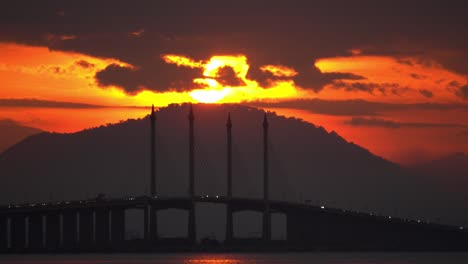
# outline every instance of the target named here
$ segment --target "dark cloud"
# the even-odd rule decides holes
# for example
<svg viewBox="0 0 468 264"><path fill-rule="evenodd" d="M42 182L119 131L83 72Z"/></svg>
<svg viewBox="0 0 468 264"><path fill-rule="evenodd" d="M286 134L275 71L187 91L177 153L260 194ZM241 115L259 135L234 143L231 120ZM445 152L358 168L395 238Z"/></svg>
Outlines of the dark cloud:
<svg viewBox="0 0 468 264"><path fill-rule="evenodd" d="M345 100L337 101L317 99L305 99L303 100L293 100L278 102L253 102L248 104L252 106L268 108L294 108L308 111L319 114L342 116L376 116L389 111L423 110L436 110L440 111L458 109L468 111L468 104L459 104L453 103L449 104L429 103L403 104L371 102L363 100Z"/></svg>
<svg viewBox="0 0 468 264"><path fill-rule="evenodd" d="M251 67L248 72L246 77L249 79L257 81L260 86L263 87L268 88L273 86L274 85L274 81L282 80L284 78L276 76L275 76L271 73L260 70L261 65L257 64L259 65L251 65Z"/></svg>
<svg viewBox="0 0 468 264"><path fill-rule="evenodd" d="M433 97L433 93L430 91L425 89L421 89L420 91L419 89L420 94L428 98L432 98Z"/></svg>
<svg viewBox="0 0 468 264"><path fill-rule="evenodd" d="M160 91L171 90L189 90L200 86L192 81L195 78L202 77L202 70L198 68L178 67L172 64L167 64L160 59L161 61L153 63L152 66L142 67L130 67L120 66L116 64L111 64L104 69L96 73L95 77L98 83L101 87L114 86L121 87L127 94L134 94L145 89Z"/></svg>
<svg viewBox="0 0 468 264"><path fill-rule="evenodd" d="M327 73L323 73L323 77L324 75L329 81L338 80L362 80L366 79L365 77L358 75L357 75L350 73L331 72Z"/></svg>
<svg viewBox="0 0 468 264"><path fill-rule="evenodd" d="M396 58L398 59L396 60L398 64L399 63L405 65L412 66L414 65L413 62L407 59L400 58Z"/></svg>
<svg viewBox="0 0 468 264"><path fill-rule="evenodd" d="M413 73L409 75L411 76L411 77L418 80L424 79L428 78L426 76L418 74Z"/></svg>
<svg viewBox="0 0 468 264"><path fill-rule="evenodd" d="M394 128L398 128L402 125L394 121L387 120L378 118L370 118L358 117L354 117L350 120L345 122L347 124L354 126L374 126L379 127Z"/></svg>
<svg viewBox="0 0 468 264"><path fill-rule="evenodd" d="M136 80L136 74L134 74L138 71L129 67L123 67L117 64L111 64L103 70L96 73L96 79L99 85L103 87L110 86L117 86L123 88L126 92L131 93L135 93L143 89Z"/></svg>
<svg viewBox="0 0 468 264"><path fill-rule="evenodd" d="M353 126L369 126L374 127L397 128L406 127L421 128L445 128L464 127L468 127L467 125L450 123L428 123L406 122L400 122L379 118L354 117L350 120L344 122L347 124Z"/></svg>
<svg viewBox="0 0 468 264"><path fill-rule="evenodd" d="M95 65L85 60L78 60L80 61L76 61L75 64L83 68L93 68Z"/></svg>
<svg viewBox="0 0 468 264"><path fill-rule="evenodd" d="M456 81L452 81L447 85L450 87L458 88L462 86L462 84Z"/></svg>
<svg viewBox="0 0 468 264"><path fill-rule="evenodd" d="M87 108L100 108L105 106L94 105L79 103L68 102L50 101L46 100L30 99L0 99L0 107L33 107L56 108L80 108L78 109Z"/></svg>
<svg viewBox="0 0 468 264"><path fill-rule="evenodd" d="M391 93L396 94L398 94L400 89L406 89L405 87L401 87L399 84L395 83L374 83L354 82L350 82L336 81L334 82L333 83L333 87L337 89L343 89L347 91L363 91L372 94L376 91L378 91L383 94Z"/></svg>
<svg viewBox="0 0 468 264"><path fill-rule="evenodd" d="M224 86L230 86L232 87L241 86L245 85L244 81L238 77L232 67L223 67L219 69L218 70L217 75L218 75L216 79L218 82Z"/></svg>
<svg viewBox="0 0 468 264"><path fill-rule="evenodd" d="M460 87L458 93L457 91L457 95L461 97L462 99L467 100L468 100L468 83L467 85Z"/></svg>
<svg viewBox="0 0 468 264"><path fill-rule="evenodd" d="M261 71L260 68L262 65L258 64L254 64L249 70L247 77L258 82L262 87L270 87L274 85L275 81L286 80L293 80L295 84L303 88L319 91L326 85L338 80L362 80L366 79L365 77L349 73L333 72L326 73L322 73L315 66L311 67L310 64L311 63L303 65L303 68L298 68L291 67L298 71L297 75L292 77L282 76L274 76L271 72L265 71ZM287 64L282 66L288 66Z"/></svg>
<svg viewBox="0 0 468 264"><path fill-rule="evenodd" d="M402 57L416 55L422 58L434 59L448 67L467 74L468 48L468 36L459 32L465 32L468 25L466 18L466 3L459 1L446 2L438 1L391 1L377 2L369 0L361 1L357 4L353 1L263 1L216 1L212 0L202 1L140 1L133 3L118 1L32 1L13 0L4 2L0 11L0 40L48 47L52 50L71 51L83 53L93 56L115 58L137 66L137 70L108 68L109 73L99 82L118 84L131 93L142 87L159 91L170 89L189 89L188 80L199 73L191 71L185 72L180 68L165 67L160 59L161 54L185 54L198 60L207 59L214 55L245 54L251 64L249 76L266 85L275 78L259 70L260 65L283 65L294 68L300 73L292 79L300 86L318 91L331 81L341 79L321 73L314 65L316 59L326 57L349 56L349 49L363 47L363 54L385 54ZM123 73L125 77L117 76L116 72ZM181 80L179 84L174 84L174 80ZM175 75L174 70L183 72Z"/></svg>

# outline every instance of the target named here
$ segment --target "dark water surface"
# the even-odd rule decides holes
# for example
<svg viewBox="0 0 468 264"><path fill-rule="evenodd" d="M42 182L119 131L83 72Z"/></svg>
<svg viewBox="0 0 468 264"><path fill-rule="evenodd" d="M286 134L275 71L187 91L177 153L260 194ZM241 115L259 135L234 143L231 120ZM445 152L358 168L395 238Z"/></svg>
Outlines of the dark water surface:
<svg viewBox="0 0 468 264"><path fill-rule="evenodd" d="M161 264L165 263L172 264L180 263L184 264L188 263L205 264L237 264L270 263L277 264L281 263L288 264L468 264L468 253L263 253L214 254L208 253L187 253L185 254L172 254L94 254L72 255L0 255L0 263L23 264L46 264L50 263L57 264L61 263L68 264L119 264L123 263L150 264Z"/></svg>

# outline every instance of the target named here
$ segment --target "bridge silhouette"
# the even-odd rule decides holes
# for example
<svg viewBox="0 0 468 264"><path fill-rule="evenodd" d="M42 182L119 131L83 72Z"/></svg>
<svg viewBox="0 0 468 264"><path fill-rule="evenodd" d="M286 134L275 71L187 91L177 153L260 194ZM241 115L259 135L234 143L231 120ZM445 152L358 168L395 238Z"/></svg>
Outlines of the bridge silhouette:
<svg viewBox="0 0 468 264"><path fill-rule="evenodd" d="M271 200L269 192L269 147L268 143L269 125L266 112L261 125L263 129L263 176L263 199L237 197L232 194L232 131L233 123L228 113L226 125L226 176L227 188L225 196L200 196L195 194L195 141L194 137L195 116L191 105L188 117L189 126L188 137L188 177L189 187L186 197L163 197L158 195L156 191L158 176L156 172L157 163L156 156L157 147L156 136L156 113L153 105L150 117L150 195L126 198L108 198L100 195L96 199L45 203L13 204L0 207L0 252L49 252L151 250L166 249L170 246L192 247L197 244L195 209L197 203L208 203L226 205L225 239L223 245L270 247L280 246L284 248L315 250L468 250L468 232L460 227L437 225L420 221L382 216L336 208L329 208L298 202ZM166 209L180 209L188 212L188 231L186 237L174 239L163 238L158 235L158 212ZM234 235L234 213L242 211L254 211L262 213L262 229L261 238L239 238ZM125 219L126 211L132 209L143 210L143 240L131 241L125 239L126 224ZM274 212L286 215L286 240L272 240L271 216Z"/></svg>

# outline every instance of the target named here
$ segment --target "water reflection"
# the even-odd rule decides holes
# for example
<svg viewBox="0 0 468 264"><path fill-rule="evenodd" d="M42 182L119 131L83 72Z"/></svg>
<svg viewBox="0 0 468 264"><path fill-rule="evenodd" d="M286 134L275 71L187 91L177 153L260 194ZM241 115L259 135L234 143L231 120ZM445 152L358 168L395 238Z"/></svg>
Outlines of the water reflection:
<svg viewBox="0 0 468 264"><path fill-rule="evenodd" d="M203 257L200 257L192 259L188 259L184 261L184 263L188 263L205 264L233 264L248 263L240 259L220 258L208 258L201 256Z"/></svg>
<svg viewBox="0 0 468 264"><path fill-rule="evenodd" d="M46 255L0 255L0 264L91 264L202 264L292 264L402 264L464 264L468 263L468 253L369 253L333 253L306 252L302 253L230 253L226 254L200 253L185 254L181 253L139 254L110 254Z"/></svg>

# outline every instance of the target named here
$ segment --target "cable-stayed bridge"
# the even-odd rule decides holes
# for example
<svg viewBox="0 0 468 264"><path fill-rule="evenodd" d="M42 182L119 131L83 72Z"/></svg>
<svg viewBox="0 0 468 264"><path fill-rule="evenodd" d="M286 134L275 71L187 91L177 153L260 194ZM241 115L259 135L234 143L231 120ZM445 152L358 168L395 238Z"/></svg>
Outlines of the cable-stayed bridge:
<svg viewBox="0 0 468 264"><path fill-rule="evenodd" d="M226 125L226 191L224 195L197 195L195 191L196 179L203 178L196 176L195 163L195 116L191 106L188 116L189 127L188 134L188 186L187 195L182 197L169 197L157 195L157 180L164 175L156 175L157 168L156 115L153 107L150 118L150 194L134 197L111 199L104 196L86 200L45 203L14 204L0 207L0 252L36 252L87 251L155 250L167 248L168 245L190 247L197 244L197 233L196 204L203 203L222 204L226 207L225 236L223 246L235 246L254 245L265 248L278 246L294 249L382 250L468 250L468 232L460 227L436 225L416 220L401 219L315 205L299 202L272 200L270 194L271 147L269 140L269 125L266 113L261 124L263 135L262 179L262 199L235 197L232 190L233 172L232 156L233 151L232 136L233 123L228 115ZM158 212L169 209L180 209L188 212L188 225L186 237L171 239L161 238L158 226ZM261 238L240 239L234 235L234 214L243 211L254 211L262 213L262 227ZM137 209L143 211L143 222L144 238L138 241L129 241L125 239L126 224L125 220L126 210ZM286 218L286 239L279 241L272 240L271 231L271 214L283 214Z"/></svg>

